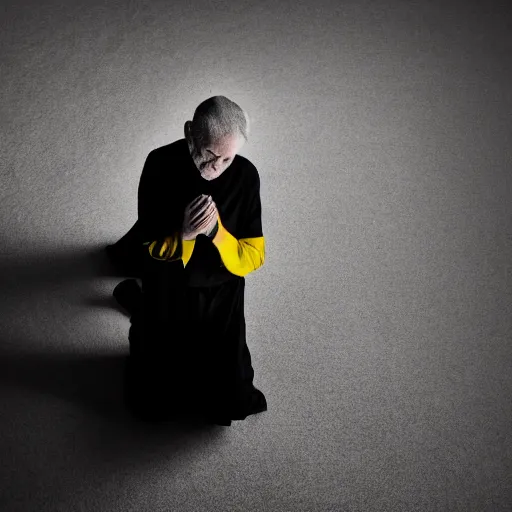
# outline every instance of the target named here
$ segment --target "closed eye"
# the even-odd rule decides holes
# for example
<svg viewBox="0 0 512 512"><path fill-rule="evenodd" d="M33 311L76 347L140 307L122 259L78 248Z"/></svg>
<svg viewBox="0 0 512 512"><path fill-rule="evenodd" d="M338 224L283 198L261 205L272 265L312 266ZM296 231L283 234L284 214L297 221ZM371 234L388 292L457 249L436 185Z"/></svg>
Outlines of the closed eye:
<svg viewBox="0 0 512 512"><path fill-rule="evenodd" d="M216 157L219 157L216 155L210 150L206 150L210 153ZM225 158L224 161L224 162L228 162L230 160L229 158Z"/></svg>

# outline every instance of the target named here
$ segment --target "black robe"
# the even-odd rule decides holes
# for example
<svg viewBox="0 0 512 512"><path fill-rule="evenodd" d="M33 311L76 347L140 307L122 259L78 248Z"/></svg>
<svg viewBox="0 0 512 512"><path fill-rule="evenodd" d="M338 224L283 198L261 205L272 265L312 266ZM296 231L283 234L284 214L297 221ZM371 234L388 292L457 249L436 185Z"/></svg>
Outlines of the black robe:
<svg viewBox="0 0 512 512"><path fill-rule="evenodd" d="M142 306L132 314L129 337L130 351L127 391L129 405L140 414L155 418L171 418L185 414L241 420L252 414L267 410L265 395L253 385L254 373L247 344L244 311L245 275L261 266L265 256L261 217L260 184L258 172L254 165L244 157L237 155L229 167L216 180L208 181L201 177L189 153L185 138L154 150L147 157L140 180L138 194L138 220L131 230L111 248L110 256L125 274L142 278ZM201 194L211 195L219 212L219 233L213 240L199 234L195 241L181 241L181 229L186 205Z"/></svg>

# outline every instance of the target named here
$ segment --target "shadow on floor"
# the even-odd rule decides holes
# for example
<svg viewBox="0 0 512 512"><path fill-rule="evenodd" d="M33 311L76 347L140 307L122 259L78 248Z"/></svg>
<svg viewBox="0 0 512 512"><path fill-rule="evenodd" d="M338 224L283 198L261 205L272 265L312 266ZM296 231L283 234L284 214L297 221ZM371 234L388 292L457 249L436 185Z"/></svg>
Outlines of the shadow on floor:
<svg viewBox="0 0 512 512"><path fill-rule="evenodd" d="M50 284L56 285L73 281L79 281L102 277L117 277L122 278L139 277L138 272L123 271L116 267L109 261L104 245L94 247L80 248L59 251L37 252L37 254L4 256L0 257L0 289L4 291L8 288L14 291L37 290Z"/></svg>
<svg viewBox="0 0 512 512"><path fill-rule="evenodd" d="M117 271L109 261L104 245L86 250L76 249L54 253L42 253L20 257L6 256L0 257L0 325L9 336L0 341L0 383L3 388L24 388L39 393L48 394L88 409L93 413L113 422L142 422L138 418L131 416L124 403L124 383L127 354L107 354L89 355L70 353L65 343L61 343L63 353L58 353L52 340L53 347L47 351L40 346L41 334L47 335L49 322L56 322L55 333L65 325L65 330L83 328L80 319L81 310L68 309L69 304L77 301L88 306L111 307L127 315L127 311L120 307L112 296L84 298L92 287L93 280L99 277L118 277L127 278L135 276ZM170 420L171 430L179 424L192 425L206 423L201 419L177 414ZM168 423L165 418L158 423Z"/></svg>
<svg viewBox="0 0 512 512"><path fill-rule="evenodd" d="M48 354L5 354L0 355L0 384L4 390L10 388L26 389L43 394L47 394L81 407L107 420L118 422L129 422L147 424L201 424L205 421L193 417L177 414L175 418L153 422L134 417L125 405L124 396L124 387L127 355L100 355L96 356L84 355Z"/></svg>

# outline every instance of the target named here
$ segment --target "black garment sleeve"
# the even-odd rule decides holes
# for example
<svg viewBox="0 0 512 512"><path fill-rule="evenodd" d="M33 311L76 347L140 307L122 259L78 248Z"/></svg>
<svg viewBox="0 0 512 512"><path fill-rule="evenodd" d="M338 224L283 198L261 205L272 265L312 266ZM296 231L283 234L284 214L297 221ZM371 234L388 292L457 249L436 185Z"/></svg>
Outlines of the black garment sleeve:
<svg viewBox="0 0 512 512"><path fill-rule="evenodd" d="M141 176L138 189L138 218L142 240L146 244L172 236L177 236L181 231L183 219L183 211L179 211L180 202L176 200L176 194L179 193L178 186L173 180L172 168L165 159L164 155L153 149L146 159Z"/></svg>
<svg viewBox="0 0 512 512"><path fill-rule="evenodd" d="M259 174L255 168L252 178L252 182L249 188L248 201L248 205L246 209L242 226L240 230L239 239L246 238L257 238L263 236L262 223L262 211L260 191L260 179Z"/></svg>

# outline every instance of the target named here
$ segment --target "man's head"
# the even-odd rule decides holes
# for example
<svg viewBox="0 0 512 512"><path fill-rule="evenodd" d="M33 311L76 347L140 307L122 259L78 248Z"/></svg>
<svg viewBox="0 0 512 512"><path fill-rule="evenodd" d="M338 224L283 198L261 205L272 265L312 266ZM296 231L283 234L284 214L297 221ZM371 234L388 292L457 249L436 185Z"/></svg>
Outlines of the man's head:
<svg viewBox="0 0 512 512"><path fill-rule="evenodd" d="M249 119L246 113L235 103L223 96L214 96L204 101L197 107L192 121L186 121L184 128L190 154L202 177L209 181L219 177L229 166L247 140L249 131Z"/></svg>

